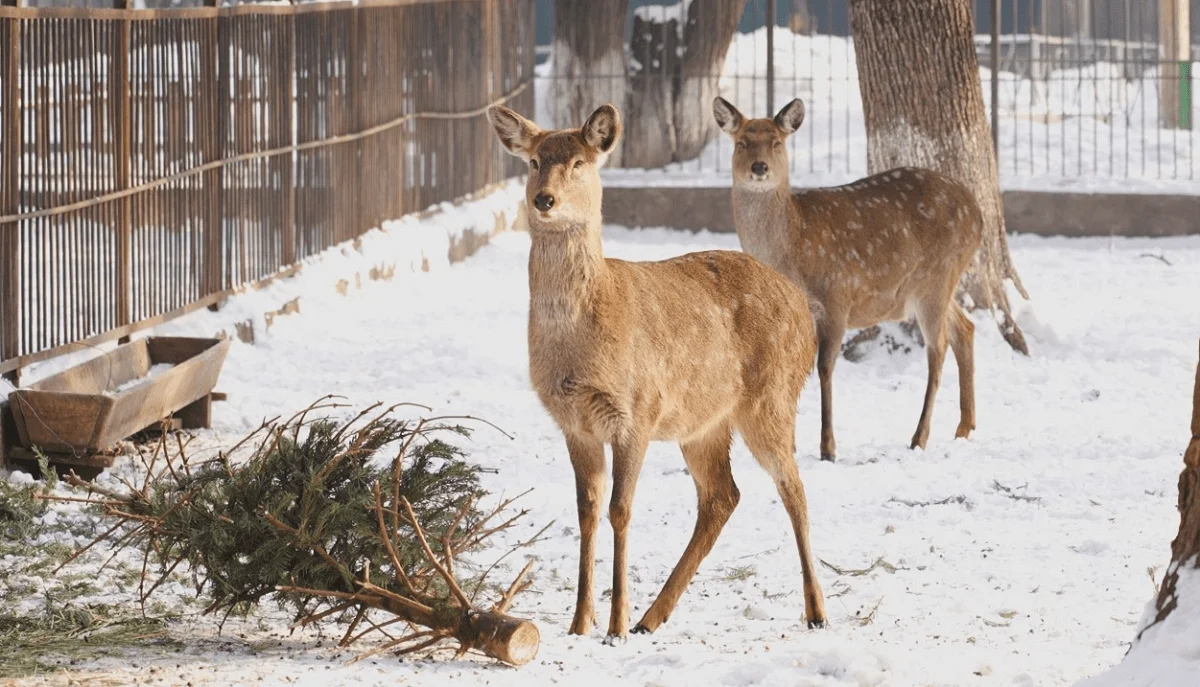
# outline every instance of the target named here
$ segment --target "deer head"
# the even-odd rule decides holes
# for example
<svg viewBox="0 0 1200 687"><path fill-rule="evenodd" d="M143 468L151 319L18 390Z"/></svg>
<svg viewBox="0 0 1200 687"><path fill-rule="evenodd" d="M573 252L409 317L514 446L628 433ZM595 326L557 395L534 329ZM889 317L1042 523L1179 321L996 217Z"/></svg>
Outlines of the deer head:
<svg viewBox="0 0 1200 687"><path fill-rule="evenodd" d="M788 157L784 143L787 138L800 127L805 115L805 107L801 100L795 99L783 107L773 118L746 119L734 106L718 96L713 103L714 118L722 130L729 134L735 141L735 149L732 163L735 186L752 190L766 191L781 187L788 188Z"/></svg>
<svg viewBox="0 0 1200 687"><path fill-rule="evenodd" d="M509 153L528 162L529 172L526 190L527 214L531 230L561 231L599 221L602 193L599 170L617 144L622 130L619 113L613 105L605 104L596 110L580 128L543 131L532 122L507 108L500 106L489 107L488 115L497 136Z"/></svg>

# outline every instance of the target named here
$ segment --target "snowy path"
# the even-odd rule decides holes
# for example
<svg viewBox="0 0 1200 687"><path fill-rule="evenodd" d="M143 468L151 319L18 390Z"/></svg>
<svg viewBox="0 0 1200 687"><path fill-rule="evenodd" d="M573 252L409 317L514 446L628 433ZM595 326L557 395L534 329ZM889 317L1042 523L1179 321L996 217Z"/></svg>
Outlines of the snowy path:
<svg viewBox="0 0 1200 687"><path fill-rule="evenodd" d="M242 432L264 416L291 411L325 393L342 393L355 403L412 401L491 420L515 435L514 442L482 429L468 446L473 458L500 471L486 478L492 491L514 493L532 486L530 528L556 518L550 537L532 552L540 559L537 589L515 608L540 622L544 643L537 662L518 671L459 662L411 671L392 660L313 672L311 661L224 658L275 680L336 677L368 684L545 684L575 675L607 676L620 685L917 685L1066 684L1118 662L1153 587L1146 568L1165 564L1175 527L1175 482L1183 451L1200 319L1200 238L1115 241L1017 238L1013 250L1037 309L1021 316L1036 355L1026 360L1011 353L990 324L977 320L978 432L970 442L951 441L957 417L955 364L948 360L928 452L907 450L924 384L924 355L873 355L861 363L840 362L835 384L840 463L816 461L819 420L815 376L801 400L797 457L809 492L814 553L842 569L865 568L881 558L899 569L854 577L819 568L833 627L822 632L804 629L797 557L787 521L770 482L737 442L733 462L743 501L669 622L653 636L636 636L619 648L565 635L573 608L577 542L572 478L559 435L528 384L525 340L527 235L503 235L462 266L370 285L353 296L306 299L303 315L280 319L260 345L234 347L220 384L237 401L216 406L216 421L222 431ZM660 443L650 449L636 500L631 551L634 618L649 604L686 543L694 519L694 491L675 446ZM734 236L613 229L606 234L607 255L653 260L705 247L737 248ZM601 528L599 590L610 580L611 533ZM1016 500L998 491L997 483L1036 501ZM915 508L892 500L950 502ZM608 599L601 598L597 611L604 626ZM1172 264L1140 256L1162 253Z"/></svg>
<svg viewBox="0 0 1200 687"><path fill-rule="evenodd" d="M328 290L305 294L301 314L280 318L256 346L234 345L219 384L231 401L214 407L218 435L241 435L264 417L290 413L327 393L343 394L353 403L416 402L493 421L516 439L482 428L466 446L473 458L499 471L484 478L494 494L532 488L527 535L553 518L550 536L530 552L540 560L535 591L520 598L514 611L537 619L544 639L537 661L519 670L471 661L412 664L385 657L344 667L346 656L312 650L313 636L287 638L286 620L246 624L216 641L210 620L179 630L190 646L178 654L102 664L110 678L160 684L543 685L596 676L606 684L651 687L707 685L1062 685L1119 662L1153 587L1146 568L1165 564L1177 523L1174 506L1200 325L1200 238L1119 241L1016 238L1013 255L1035 302L1020 318L1035 354L1032 360L1013 355L986 320L977 320L978 433L968 442L951 440L957 419L957 369L948 360L928 451L907 450L925 382L924 354L873 354L861 363L840 362L835 383L840 462L818 462L819 396L814 377L801 400L796 455L808 490L815 555L844 570L881 566L859 577L818 568L833 626L824 631L805 630L798 561L786 516L771 483L737 442L733 469L742 493L741 504L668 623L652 636L634 636L622 647L601 646L602 628L586 639L565 635L573 610L577 547L573 480L559 434L529 386L525 345L527 235L506 233L463 265L368 284L347 298ZM653 444L638 487L631 541L633 618L649 605L686 543L694 520L694 491L675 446ZM737 248L735 236L612 228L605 236L609 256L653 260L704 248ZM598 590L609 588L612 534L605 524L599 542ZM607 595L597 603L601 628L606 624ZM913 507L899 501L946 503Z"/></svg>

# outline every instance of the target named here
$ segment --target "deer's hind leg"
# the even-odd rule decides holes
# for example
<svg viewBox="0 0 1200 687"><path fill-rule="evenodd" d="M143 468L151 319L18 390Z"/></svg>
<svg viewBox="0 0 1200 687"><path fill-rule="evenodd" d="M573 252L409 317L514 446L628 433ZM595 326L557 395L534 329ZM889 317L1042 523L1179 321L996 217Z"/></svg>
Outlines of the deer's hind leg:
<svg viewBox="0 0 1200 687"><path fill-rule="evenodd" d="M947 325L949 343L954 355L959 373L960 401L960 422L956 430L955 438L967 438L975 428L974 359L973 355L974 325L969 317L957 302L951 302Z"/></svg>
<svg viewBox="0 0 1200 687"><path fill-rule="evenodd" d="M637 633L651 633L667 620L705 557L710 553L720 533L739 502L740 495L731 473L730 460L731 430L728 424L723 424L700 438L681 445L685 461L695 483L698 501L697 518L693 534L686 548L659 594L632 632Z"/></svg>
<svg viewBox="0 0 1200 687"><path fill-rule="evenodd" d="M805 604L805 615L809 628L825 627L826 619L822 591L816 576L814 562L809 543L809 522L805 490L794 458L795 398L797 394L793 394L790 402L755 410L739 424L743 437L756 460L772 476L792 524L800 558Z"/></svg>

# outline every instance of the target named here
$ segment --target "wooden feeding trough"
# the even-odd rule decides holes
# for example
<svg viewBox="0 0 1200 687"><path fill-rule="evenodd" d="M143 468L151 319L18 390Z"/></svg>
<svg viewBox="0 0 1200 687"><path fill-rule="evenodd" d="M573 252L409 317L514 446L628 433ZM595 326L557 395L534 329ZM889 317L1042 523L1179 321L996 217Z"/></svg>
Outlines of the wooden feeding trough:
<svg viewBox="0 0 1200 687"><path fill-rule="evenodd" d="M35 460L33 448L43 451L52 465L94 474L113 464L115 446L122 440L141 431L158 427L169 418L172 426L186 428L209 428L214 389L231 342L227 339L168 337L148 337L119 346L113 351L8 394L12 417L9 427L16 430L16 440L6 453L18 465Z"/></svg>

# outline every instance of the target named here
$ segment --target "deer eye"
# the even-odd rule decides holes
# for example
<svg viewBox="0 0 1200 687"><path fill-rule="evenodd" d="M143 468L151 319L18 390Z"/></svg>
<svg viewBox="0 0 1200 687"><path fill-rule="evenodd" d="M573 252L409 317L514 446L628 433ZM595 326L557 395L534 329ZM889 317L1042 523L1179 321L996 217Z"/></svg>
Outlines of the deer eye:
<svg viewBox="0 0 1200 687"><path fill-rule="evenodd" d="M775 141L773 144L773 148L777 149L782 147L783 145L784 144L780 141Z"/></svg>
<svg viewBox="0 0 1200 687"><path fill-rule="evenodd" d="M583 160L576 160L573 166L574 170L581 170L584 164Z"/></svg>
<svg viewBox="0 0 1200 687"><path fill-rule="evenodd" d="M744 149L746 148L746 144L742 141L737 141L735 145L736 149Z"/></svg>
<svg viewBox="0 0 1200 687"><path fill-rule="evenodd" d="M531 168L535 171L537 171L539 167L537 160L533 159L530 159L529 164Z"/></svg>

